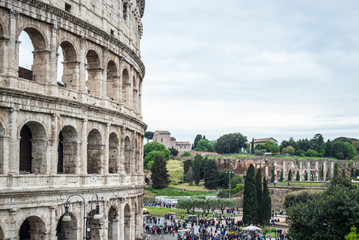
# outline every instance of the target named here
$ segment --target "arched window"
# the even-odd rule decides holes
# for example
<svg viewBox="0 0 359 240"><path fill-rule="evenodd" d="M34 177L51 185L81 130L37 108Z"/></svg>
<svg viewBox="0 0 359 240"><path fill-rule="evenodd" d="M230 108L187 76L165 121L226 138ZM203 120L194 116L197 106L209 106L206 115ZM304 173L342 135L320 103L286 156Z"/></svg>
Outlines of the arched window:
<svg viewBox="0 0 359 240"><path fill-rule="evenodd" d="M59 86L65 87L73 90L77 90L78 89L79 67L79 63L77 60L76 52L74 47L70 42L66 41L65 41L60 44L58 52L58 60L57 65L58 69L57 74L57 81Z"/></svg>
<svg viewBox="0 0 359 240"><path fill-rule="evenodd" d="M124 209L124 228L125 230L124 235L124 239L131 239L130 232L131 234L131 213L129 205L127 204Z"/></svg>
<svg viewBox="0 0 359 240"><path fill-rule="evenodd" d="M46 231L44 222L38 217L33 216L28 218L22 223L19 233L19 238L20 240L33 239L45 239Z"/></svg>
<svg viewBox="0 0 359 240"><path fill-rule="evenodd" d="M33 80L40 83L45 84L46 80L46 74L48 70L48 66L50 54L46 49L46 44L45 39L39 31L33 28L25 28L21 33L19 37L20 46L19 47L19 77L24 79Z"/></svg>
<svg viewBox="0 0 359 240"><path fill-rule="evenodd" d="M118 101L118 84L117 67L114 61L110 60L107 67L107 90L106 88L107 96L108 98L113 101Z"/></svg>
<svg viewBox="0 0 359 240"><path fill-rule="evenodd" d="M99 174L101 173L102 165L101 161L102 151L101 153L102 147L102 139L101 135L99 131L95 129L94 129L89 133L88 137L87 158L87 173L90 174Z"/></svg>
<svg viewBox="0 0 359 240"><path fill-rule="evenodd" d="M118 218L118 215L117 210L113 205L110 209L108 216L108 240L112 240L116 239L114 233L118 232L119 229L117 229L117 231L113 231L115 230L113 225L114 221Z"/></svg>
<svg viewBox="0 0 359 240"><path fill-rule="evenodd" d="M90 226L91 224L91 232L86 233L88 234L88 235L86 239L100 240L101 239L100 235L102 224L100 219L95 219L87 218L87 226ZM88 213L88 216L94 216L96 213L96 209L95 209Z"/></svg>
<svg viewBox="0 0 359 240"><path fill-rule="evenodd" d="M122 72L122 100L125 106L128 107L129 107L130 101L130 89L131 85L129 79L129 74L127 69L124 69Z"/></svg>
<svg viewBox="0 0 359 240"><path fill-rule="evenodd" d="M36 122L29 122L23 126L20 132L20 161L19 170L20 174L23 173L28 173L43 174L45 171L45 160L47 149L47 142L45 128L40 124Z"/></svg>
<svg viewBox="0 0 359 240"><path fill-rule="evenodd" d="M125 139L125 158L124 162L125 161L124 165L125 169L125 173L129 175L130 173L131 175L131 149L130 140L128 136Z"/></svg>
<svg viewBox="0 0 359 240"><path fill-rule="evenodd" d="M110 135L109 144L109 170L108 168L109 173L117 173L118 171L118 166L119 148L119 141L117 136L115 133L111 133Z"/></svg>
<svg viewBox="0 0 359 240"><path fill-rule="evenodd" d="M77 132L75 128L71 126L66 126L60 131L59 135L58 152L58 162L57 173L62 174L62 173L67 174L72 174L76 173L76 168L78 168L78 162L79 162L77 157L78 153L78 136Z"/></svg>
<svg viewBox="0 0 359 240"><path fill-rule="evenodd" d="M63 218L65 214L62 215L58 222L56 230L56 235L58 240L73 239L77 239L77 230L78 228L76 224L77 222L76 217L71 213L69 213L70 217L71 217L71 221L63 221Z"/></svg>
<svg viewBox="0 0 359 240"><path fill-rule="evenodd" d="M97 97L101 97L101 88L102 90L101 81L101 73L102 71L98 54L93 50L89 50L86 56L86 60L85 65L87 72L87 85L88 93L92 95Z"/></svg>
<svg viewBox="0 0 359 240"><path fill-rule="evenodd" d="M123 6L123 19L126 20L127 20L128 16L128 8L127 3L124 3Z"/></svg>

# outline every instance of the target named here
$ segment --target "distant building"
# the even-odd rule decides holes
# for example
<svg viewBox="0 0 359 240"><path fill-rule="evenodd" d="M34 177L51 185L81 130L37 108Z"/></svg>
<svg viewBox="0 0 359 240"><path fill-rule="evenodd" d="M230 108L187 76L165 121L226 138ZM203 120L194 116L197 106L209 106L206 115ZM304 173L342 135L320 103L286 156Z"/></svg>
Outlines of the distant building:
<svg viewBox="0 0 359 240"><path fill-rule="evenodd" d="M161 143L167 147L168 149L173 147L174 148L180 152L189 151L191 151L191 143L187 141L186 142L180 141L177 142L176 139L177 138L171 137L171 133L168 131L162 131L156 130L153 136L153 141Z"/></svg>
<svg viewBox="0 0 359 240"><path fill-rule="evenodd" d="M271 137L269 138L264 138L258 139L254 139L254 149L256 145L259 144L263 144L267 142L267 141L271 141L275 143L277 143L279 142L275 139Z"/></svg>

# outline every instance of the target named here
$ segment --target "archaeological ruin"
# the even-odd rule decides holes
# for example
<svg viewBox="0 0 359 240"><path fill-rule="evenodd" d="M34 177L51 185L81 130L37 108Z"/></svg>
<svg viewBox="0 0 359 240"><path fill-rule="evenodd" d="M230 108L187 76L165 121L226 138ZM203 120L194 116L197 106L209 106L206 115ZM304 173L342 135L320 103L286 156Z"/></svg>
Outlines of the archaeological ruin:
<svg viewBox="0 0 359 240"><path fill-rule="evenodd" d="M41 239L45 240L60 239L140 239L142 232L142 205L144 180L142 158L144 132L147 127L142 120L142 83L145 73L145 67L141 60L140 41L143 30L141 19L144 13L145 0L4 0L0 0L0 239ZM32 49L26 49L20 39L23 35L28 38ZM30 67L20 65L21 60L30 63Z"/></svg>

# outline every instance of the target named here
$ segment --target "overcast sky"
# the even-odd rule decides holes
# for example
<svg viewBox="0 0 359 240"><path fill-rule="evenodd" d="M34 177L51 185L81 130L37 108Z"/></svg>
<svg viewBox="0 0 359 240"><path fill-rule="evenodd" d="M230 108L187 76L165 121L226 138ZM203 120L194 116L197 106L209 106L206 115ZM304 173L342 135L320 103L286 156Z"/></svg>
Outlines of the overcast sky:
<svg viewBox="0 0 359 240"><path fill-rule="evenodd" d="M147 68L143 86L143 115L149 131L168 130L178 141L193 141L197 133L205 135L207 139L214 140L227 133L238 132L250 138L273 137L280 141L293 137L296 139L311 138L317 133L321 133L326 140L342 136L359 138L359 1L355 0L298 0L225 0L221 1L209 0L147 0L143 19L144 33L141 43L142 58Z"/></svg>

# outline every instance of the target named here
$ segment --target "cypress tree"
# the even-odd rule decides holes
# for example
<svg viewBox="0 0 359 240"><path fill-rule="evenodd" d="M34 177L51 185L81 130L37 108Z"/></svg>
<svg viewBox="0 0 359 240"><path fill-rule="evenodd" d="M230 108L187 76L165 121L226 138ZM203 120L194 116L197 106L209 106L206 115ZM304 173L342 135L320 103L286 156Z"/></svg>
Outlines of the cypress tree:
<svg viewBox="0 0 359 240"><path fill-rule="evenodd" d="M261 179L262 181L261 173L261 169L258 169L256 175L256 183L257 201L257 215L258 223L261 225L263 225L263 218L262 213L263 215L262 203L263 199L262 194L262 184Z"/></svg>
<svg viewBox="0 0 359 240"><path fill-rule="evenodd" d="M308 174L306 170L305 172L305 181L309 180L308 179Z"/></svg>
<svg viewBox="0 0 359 240"><path fill-rule="evenodd" d="M193 167L194 174L193 178L195 182L196 185L198 185L201 179L200 175L201 167L200 165L202 164L200 162L202 158L200 155L196 155L194 158Z"/></svg>
<svg viewBox="0 0 359 240"><path fill-rule="evenodd" d="M170 182L169 177L169 175L166 166L166 162L162 155L157 155L155 158L154 163L152 166L151 170L152 174L151 177L152 181L152 185L153 189L162 189L167 187Z"/></svg>
<svg viewBox="0 0 359 240"><path fill-rule="evenodd" d="M300 181L300 176L299 171L297 171L296 176L296 181Z"/></svg>
<svg viewBox="0 0 359 240"><path fill-rule="evenodd" d="M252 138L251 147L251 154L254 154L254 138Z"/></svg>
<svg viewBox="0 0 359 240"><path fill-rule="evenodd" d="M291 168L288 173L288 181L292 181L292 173Z"/></svg>
<svg viewBox="0 0 359 240"><path fill-rule="evenodd" d="M215 161L216 160L210 159L208 160L207 160L205 164L204 177L204 186L209 189L216 189L218 185L218 174L219 176L217 165Z"/></svg>
<svg viewBox="0 0 359 240"><path fill-rule="evenodd" d="M243 200L243 220L244 224L256 224L258 223L257 216L257 204L256 185L255 170L253 164L251 164L248 169L245 181Z"/></svg>
<svg viewBox="0 0 359 240"><path fill-rule="evenodd" d="M264 176L263 181L263 191L262 198L263 196L262 205L262 212L263 223L264 225L269 224L269 222L271 218L271 211L272 213L271 206L271 199L267 183L267 180Z"/></svg>
<svg viewBox="0 0 359 240"><path fill-rule="evenodd" d="M284 179L283 178L283 169L282 169L280 177L280 181L281 183Z"/></svg>

